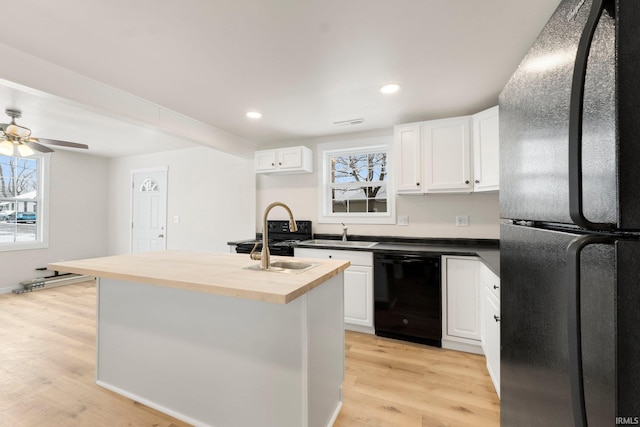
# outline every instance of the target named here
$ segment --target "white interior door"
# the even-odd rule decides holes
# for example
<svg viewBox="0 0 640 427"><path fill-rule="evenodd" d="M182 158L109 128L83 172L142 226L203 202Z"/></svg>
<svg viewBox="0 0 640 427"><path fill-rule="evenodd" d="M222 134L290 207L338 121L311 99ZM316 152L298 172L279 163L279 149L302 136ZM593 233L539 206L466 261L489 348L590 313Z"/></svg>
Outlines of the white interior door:
<svg viewBox="0 0 640 427"><path fill-rule="evenodd" d="M132 253L162 250L166 249L166 218L167 196L167 167L154 169L138 170L132 172L132 220L131 249Z"/></svg>

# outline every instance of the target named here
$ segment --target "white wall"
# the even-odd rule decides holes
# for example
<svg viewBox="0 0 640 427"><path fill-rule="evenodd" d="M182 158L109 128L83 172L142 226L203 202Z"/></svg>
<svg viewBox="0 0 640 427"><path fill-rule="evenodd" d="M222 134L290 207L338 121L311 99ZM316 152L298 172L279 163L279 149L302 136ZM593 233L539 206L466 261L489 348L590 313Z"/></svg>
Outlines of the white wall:
<svg viewBox="0 0 640 427"><path fill-rule="evenodd" d="M112 254L130 253L131 183L131 170L138 169L168 166L167 249L182 249L200 251L228 252L228 241L255 237L255 176L253 168L253 159L242 158L204 147L113 159L109 168L109 229L108 252ZM173 224L173 216L180 216L180 224Z"/></svg>
<svg viewBox="0 0 640 427"><path fill-rule="evenodd" d="M497 193L475 193L467 195L408 195L396 196L396 214L409 216L409 226L348 224L348 234L363 235L382 235L404 237L425 237L478 238L499 239L499 202ZM257 209L256 214L258 231L261 231L261 219L264 208L273 201L282 201L290 206L296 219L312 220L314 233L329 234L340 234L343 227L339 224L318 224L318 161L317 144L328 142L343 142L346 147L350 140L370 137L387 136L392 143L392 129L377 132L357 133L271 145L263 148L275 148L283 146L304 145L314 150L314 174L280 175L257 175ZM455 227L455 215L469 215L469 227ZM269 219L286 219L286 213L275 208Z"/></svg>
<svg viewBox="0 0 640 427"><path fill-rule="evenodd" d="M35 268L46 266L50 262L104 256L107 251L107 213L108 159L101 157L61 150L51 154L50 167L49 243L48 248L30 250L10 251L0 252L0 294L19 287L19 282L52 273L35 271Z"/></svg>

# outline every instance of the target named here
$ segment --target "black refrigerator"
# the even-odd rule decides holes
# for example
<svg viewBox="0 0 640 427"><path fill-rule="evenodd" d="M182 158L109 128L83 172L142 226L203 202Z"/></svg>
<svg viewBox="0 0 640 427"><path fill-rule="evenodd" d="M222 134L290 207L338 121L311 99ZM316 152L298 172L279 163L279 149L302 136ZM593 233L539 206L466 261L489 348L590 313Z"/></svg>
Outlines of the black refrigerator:
<svg viewBox="0 0 640 427"><path fill-rule="evenodd" d="M500 122L501 308L501 423L502 427L607 426L640 424L640 0L563 0L499 96Z"/></svg>

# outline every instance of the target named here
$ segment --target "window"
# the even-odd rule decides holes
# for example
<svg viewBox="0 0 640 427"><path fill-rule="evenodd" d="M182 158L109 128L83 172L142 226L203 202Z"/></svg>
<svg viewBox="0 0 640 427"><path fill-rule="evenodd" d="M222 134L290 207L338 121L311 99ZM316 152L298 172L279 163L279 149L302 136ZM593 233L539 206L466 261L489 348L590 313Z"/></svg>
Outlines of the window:
<svg viewBox="0 0 640 427"><path fill-rule="evenodd" d="M44 175L48 161L48 156L34 155L29 157L9 156L0 155L0 250L13 250L46 247L45 219L44 198Z"/></svg>
<svg viewBox="0 0 640 427"><path fill-rule="evenodd" d="M391 195L390 174L390 150L388 145L376 145L351 148L322 149L327 147L319 146L319 150L322 154L322 208L323 212L319 216L320 222L381 223L393 223L395 219L394 214L394 199Z"/></svg>

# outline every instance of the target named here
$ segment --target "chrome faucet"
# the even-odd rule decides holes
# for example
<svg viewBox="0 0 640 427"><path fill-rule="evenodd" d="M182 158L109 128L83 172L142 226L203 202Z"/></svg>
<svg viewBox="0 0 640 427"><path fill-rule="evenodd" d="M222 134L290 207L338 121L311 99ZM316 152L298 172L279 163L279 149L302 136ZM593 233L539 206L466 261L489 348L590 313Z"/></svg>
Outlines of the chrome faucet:
<svg viewBox="0 0 640 427"><path fill-rule="evenodd" d="M297 232L297 227L293 215L289 207L285 204L281 202L273 202L265 208L263 216L263 231L262 236L263 240L262 245L262 250L258 254L256 250L259 242L256 242L250 254L250 258L254 260L261 260L261 269L269 269L270 261L270 253L268 247L268 229L267 218L270 210L276 206L281 206L288 212L289 216L290 232Z"/></svg>
<svg viewBox="0 0 640 427"><path fill-rule="evenodd" d="M342 241L346 242L347 240L347 233L348 227L343 223L341 223L343 227L342 237Z"/></svg>

